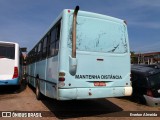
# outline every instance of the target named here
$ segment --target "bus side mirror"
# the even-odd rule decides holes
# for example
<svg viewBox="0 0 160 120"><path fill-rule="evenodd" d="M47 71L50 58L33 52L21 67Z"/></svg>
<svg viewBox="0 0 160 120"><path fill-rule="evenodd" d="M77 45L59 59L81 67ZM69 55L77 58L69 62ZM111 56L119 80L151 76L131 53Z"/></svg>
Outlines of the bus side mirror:
<svg viewBox="0 0 160 120"><path fill-rule="evenodd" d="M69 71L72 76L74 76L76 74L77 68L77 58L72 58L70 55L69 58Z"/></svg>

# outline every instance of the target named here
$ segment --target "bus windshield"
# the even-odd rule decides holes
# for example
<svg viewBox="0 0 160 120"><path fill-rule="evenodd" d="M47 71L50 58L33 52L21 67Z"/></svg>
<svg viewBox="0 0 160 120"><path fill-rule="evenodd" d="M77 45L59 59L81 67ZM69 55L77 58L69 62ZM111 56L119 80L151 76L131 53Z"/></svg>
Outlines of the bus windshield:
<svg viewBox="0 0 160 120"><path fill-rule="evenodd" d="M0 44L0 59L3 58L11 59L15 59L15 45L13 44Z"/></svg>
<svg viewBox="0 0 160 120"><path fill-rule="evenodd" d="M76 45L77 51L88 51L93 52L112 53L124 53L128 52L127 33L127 29L125 24L124 23L116 22L105 19L91 18L93 17L78 16L77 19L77 24L76 39L77 37ZM70 36L68 40L68 47L71 48L72 44L72 33L72 16L70 16L70 22L69 26Z"/></svg>

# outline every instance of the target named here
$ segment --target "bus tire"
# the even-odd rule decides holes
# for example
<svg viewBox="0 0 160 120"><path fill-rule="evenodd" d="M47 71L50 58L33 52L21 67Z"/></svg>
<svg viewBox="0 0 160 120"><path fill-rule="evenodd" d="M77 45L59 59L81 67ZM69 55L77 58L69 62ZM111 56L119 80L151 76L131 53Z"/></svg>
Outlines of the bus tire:
<svg viewBox="0 0 160 120"><path fill-rule="evenodd" d="M40 91L40 86L39 81L40 80L36 79L36 96L37 100L40 100L42 96L41 92Z"/></svg>

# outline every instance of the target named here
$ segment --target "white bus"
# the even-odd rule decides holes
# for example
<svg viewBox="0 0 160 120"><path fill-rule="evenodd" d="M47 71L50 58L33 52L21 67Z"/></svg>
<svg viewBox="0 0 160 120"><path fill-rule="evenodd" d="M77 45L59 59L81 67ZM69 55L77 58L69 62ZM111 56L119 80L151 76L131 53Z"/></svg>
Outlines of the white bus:
<svg viewBox="0 0 160 120"><path fill-rule="evenodd" d="M20 50L19 45L18 43L10 42L0 41L0 85L14 85L19 86L21 83L23 72L23 56L21 52L21 48Z"/></svg>
<svg viewBox="0 0 160 120"><path fill-rule="evenodd" d="M109 97L130 96L132 92L132 88L130 82L130 52L128 38L127 26L125 21L120 19L111 17L106 15L82 11L78 12L79 8L77 6L75 10L65 9L54 22L49 29L28 54L28 63L27 68L28 80L29 84L30 84L36 88L36 93L37 99L40 99L41 94L59 100L84 99L104 98Z"/></svg>

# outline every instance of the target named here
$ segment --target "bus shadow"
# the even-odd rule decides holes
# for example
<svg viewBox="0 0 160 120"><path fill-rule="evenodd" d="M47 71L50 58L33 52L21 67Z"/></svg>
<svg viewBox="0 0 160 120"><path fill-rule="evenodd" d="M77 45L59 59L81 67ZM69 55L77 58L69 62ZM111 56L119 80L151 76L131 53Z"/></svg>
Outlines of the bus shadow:
<svg viewBox="0 0 160 120"><path fill-rule="evenodd" d="M121 97L117 98L120 99L124 101L129 102L127 101L137 104L139 106L147 106L147 104L142 102L140 102L138 98L134 96L126 96L125 97Z"/></svg>
<svg viewBox="0 0 160 120"><path fill-rule="evenodd" d="M22 83L20 87L14 86L8 86L10 85L4 86L0 86L0 95L5 94L16 94L21 92L25 90L27 86L26 81L27 80L22 80Z"/></svg>
<svg viewBox="0 0 160 120"><path fill-rule="evenodd" d="M59 119L66 119L71 118L84 117L97 116L104 117L108 115L106 114L111 114L117 112L123 111L123 109L116 105L106 99L88 100L79 100L63 101L59 101L55 100L45 97L42 100L43 104Z"/></svg>

